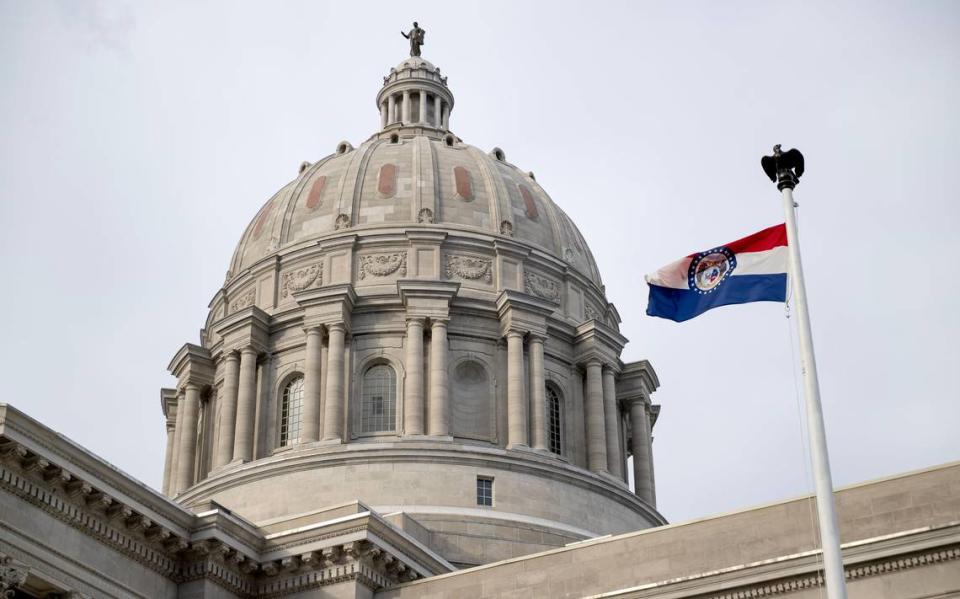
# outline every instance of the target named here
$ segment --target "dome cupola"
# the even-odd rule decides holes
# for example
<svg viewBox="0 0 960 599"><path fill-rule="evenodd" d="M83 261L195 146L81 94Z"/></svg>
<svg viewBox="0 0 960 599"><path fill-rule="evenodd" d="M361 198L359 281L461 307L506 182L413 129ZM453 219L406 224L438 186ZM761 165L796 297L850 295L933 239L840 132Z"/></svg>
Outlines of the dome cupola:
<svg viewBox="0 0 960 599"><path fill-rule="evenodd" d="M407 133L415 133L438 137L449 130L449 117L454 104L453 95L447 85L447 78L441 75L440 69L428 61L418 56L412 56L390 70L376 99L380 115L381 136L400 135Z"/></svg>

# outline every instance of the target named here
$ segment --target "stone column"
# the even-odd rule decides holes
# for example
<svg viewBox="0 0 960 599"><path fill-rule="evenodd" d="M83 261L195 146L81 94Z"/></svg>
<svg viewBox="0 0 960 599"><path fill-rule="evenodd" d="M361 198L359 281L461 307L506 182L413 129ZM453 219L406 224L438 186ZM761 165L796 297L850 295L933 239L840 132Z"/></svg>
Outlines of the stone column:
<svg viewBox="0 0 960 599"><path fill-rule="evenodd" d="M404 90L402 97L402 123L405 124L409 123L411 118L410 109L410 90Z"/></svg>
<svg viewBox="0 0 960 599"><path fill-rule="evenodd" d="M237 406L236 427L233 451L233 460L251 461L253 455L253 448L256 405L257 353L252 347L248 346L241 350Z"/></svg>
<svg viewBox="0 0 960 599"><path fill-rule="evenodd" d="M175 496L178 491L179 458L180 454L180 444L181 434L184 428L183 421L183 411L181 408L183 400L183 392L181 391L177 397L177 407L174 425L173 455L171 462L171 469L170 476L167 487L167 495L171 497Z"/></svg>
<svg viewBox="0 0 960 599"><path fill-rule="evenodd" d="M387 104L388 118L388 124L393 124L396 120L396 103L395 96L391 94L388 98Z"/></svg>
<svg viewBox="0 0 960 599"><path fill-rule="evenodd" d="M420 90L419 95L419 124L423 125L427 125L427 94L425 90Z"/></svg>
<svg viewBox="0 0 960 599"><path fill-rule="evenodd" d="M650 448L649 422L646 405L643 399L637 398L630 405L632 431L631 440L633 455L633 462L635 489L635 494L643 500L652 505L654 504L652 484L652 462Z"/></svg>
<svg viewBox="0 0 960 599"><path fill-rule="evenodd" d="M587 395L586 400L588 465L590 470L596 472L606 472L607 466L605 423L603 403L602 368L599 360L592 359L586 364L587 386Z"/></svg>
<svg viewBox="0 0 960 599"><path fill-rule="evenodd" d="M174 472L173 467L174 445L176 438L175 432L176 430L175 424L168 421L166 425L167 438L166 442L162 489L164 494L170 496L171 478Z"/></svg>
<svg viewBox="0 0 960 599"><path fill-rule="evenodd" d="M178 416L182 412L182 429L178 451L179 455L177 476L176 493L182 492L192 485L196 459L197 431L199 408L199 387L192 383L186 383L185 392L181 398L178 408Z"/></svg>
<svg viewBox="0 0 960 599"><path fill-rule="evenodd" d="M544 338L540 336L531 334L529 340L530 378L531 413L532 444L534 449L547 451L547 443L548 433L547 428L545 382L543 348Z"/></svg>
<svg viewBox="0 0 960 599"><path fill-rule="evenodd" d="M404 420L403 429L405 435L422 435L424 431L424 371L423 348L424 318L408 318L406 322L407 327L405 371L406 375L404 390Z"/></svg>
<svg viewBox="0 0 960 599"><path fill-rule="evenodd" d="M301 432L299 442L306 443L318 441L320 437L321 376L322 364L321 352L322 344L322 333L319 326L306 328L306 339L304 376Z"/></svg>
<svg viewBox="0 0 960 599"><path fill-rule="evenodd" d="M449 116L450 110L448 104L444 103L442 114L442 128L448 131L449 127Z"/></svg>
<svg viewBox="0 0 960 599"><path fill-rule="evenodd" d="M442 125L442 100L439 94L434 95L434 125L439 129Z"/></svg>
<svg viewBox="0 0 960 599"><path fill-rule="evenodd" d="M344 374L345 362L344 357L346 329L344 323L335 323L328 326L328 352L327 379L323 423L323 440L343 440L344 393Z"/></svg>
<svg viewBox="0 0 960 599"><path fill-rule="evenodd" d="M387 104L385 102L380 105L381 129L385 128L388 122Z"/></svg>
<svg viewBox="0 0 960 599"><path fill-rule="evenodd" d="M448 347L447 336L447 321L440 319L432 319L431 324L430 386L429 435L446 436L450 434L449 417Z"/></svg>
<svg viewBox="0 0 960 599"><path fill-rule="evenodd" d="M619 440L620 436L614 372L610 367L603 367L602 372L602 382L603 404L605 424L607 464L607 469L610 474L622 480L623 474Z"/></svg>
<svg viewBox="0 0 960 599"><path fill-rule="evenodd" d="M507 380L508 412L508 447L528 445L527 432L527 413L524 396L523 333L511 330L507 334L508 367Z"/></svg>
<svg viewBox="0 0 960 599"><path fill-rule="evenodd" d="M239 377L239 355L235 352L231 352L224 357L223 400L219 417L220 433L214 461L214 468L228 464L232 459L235 434Z"/></svg>

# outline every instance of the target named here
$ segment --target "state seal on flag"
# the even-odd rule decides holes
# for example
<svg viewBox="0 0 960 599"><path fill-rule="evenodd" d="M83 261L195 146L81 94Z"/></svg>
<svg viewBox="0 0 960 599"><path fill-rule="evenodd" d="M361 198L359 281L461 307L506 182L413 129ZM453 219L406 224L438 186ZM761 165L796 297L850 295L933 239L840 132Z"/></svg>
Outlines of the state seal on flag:
<svg viewBox="0 0 960 599"><path fill-rule="evenodd" d="M735 269L737 264L736 257L732 251L724 246L697 253L691 261L688 273L688 282L690 290L695 290L700 294L708 294L715 290Z"/></svg>

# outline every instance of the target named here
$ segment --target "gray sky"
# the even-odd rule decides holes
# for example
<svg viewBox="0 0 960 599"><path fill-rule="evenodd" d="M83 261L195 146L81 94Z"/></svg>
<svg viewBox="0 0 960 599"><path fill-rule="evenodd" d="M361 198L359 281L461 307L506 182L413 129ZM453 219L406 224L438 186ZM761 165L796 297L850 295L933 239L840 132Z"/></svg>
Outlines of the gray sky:
<svg viewBox="0 0 960 599"><path fill-rule="evenodd" d="M647 290L641 276L683 255L729 241L783 220L778 194L758 165L775 142L804 151L809 169L797 190L802 240L834 479L845 484L960 459L960 394L957 390L960 195L956 182L960 110L960 4L953 2L851 3L777 2L621 3L417 2L415 13L397 3L322 2L0 2L0 248L4 342L0 346L1 401L9 402L151 485L159 486L165 437L158 390L173 383L165 368L176 349L197 336L242 230L267 198L295 175L300 162L328 155L343 138L357 146L379 126L375 97L385 74L408 53L400 32L416 18L427 31L424 57L442 68L457 99L451 127L466 142L487 150L499 145L515 165L530 171L580 227L594 253L629 340L624 360L651 359L662 381L655 451L659 507L674 522L807 493L813 489L800 437L800 411L789 322L780 303L720 308L681 325L644 316Z"/></svg>

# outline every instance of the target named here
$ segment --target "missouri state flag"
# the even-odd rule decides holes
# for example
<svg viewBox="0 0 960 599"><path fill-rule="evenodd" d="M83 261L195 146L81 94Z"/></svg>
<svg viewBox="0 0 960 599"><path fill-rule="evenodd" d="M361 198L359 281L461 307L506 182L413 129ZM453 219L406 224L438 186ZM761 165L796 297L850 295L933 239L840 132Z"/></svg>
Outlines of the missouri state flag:
<svg viewBox="0 0 960 599"><path fill-rule="evenodd" d="M726 305L760 301L784 302L786 298L788 251L785 224L778 224L736 241L687 256L660 269L646 278L650 290L647 314L680 322L691 319L710 309Z"/></svg>

